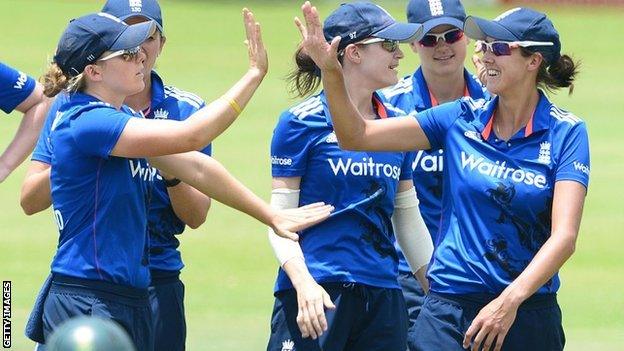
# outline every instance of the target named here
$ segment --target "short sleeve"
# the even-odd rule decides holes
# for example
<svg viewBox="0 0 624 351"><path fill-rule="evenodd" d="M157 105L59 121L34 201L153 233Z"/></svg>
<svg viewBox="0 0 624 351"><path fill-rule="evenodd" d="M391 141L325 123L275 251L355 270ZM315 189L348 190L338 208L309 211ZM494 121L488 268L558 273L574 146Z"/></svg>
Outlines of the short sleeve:
<svg viewBox="0 0 624 351"><path fill-rule="evenodd" d="M590 167L590 160L589 143L587 130L584 122L579 122L572 127L568 134L564 139L559 160L555 172L555 181L566 180L571 180L576 181L582 184L587 188L589 183Z"/></svg>
<svg viewBox="0 0 624 351"><path fill-rule="evenodd" d="M35 80L31 77L8 66L0 62L0 108L6 113L10 113L20 104L28 98L33 91L36 85Z"/></svg>
<svg viewBox="0 0 624 351"><path fill-rule="evenodd" d="M403 162L401 167L400 180L409 180L413 179L413 171L412 164L415 158L415 152L406 152L404 153L403 154Z"/></svg>
<svg viewBox="0 0 624 351"><path fill-rule="evenodd" d="M37 142L33 151L32 157L31 159L35 161L39 161L44 163L51 164L52 152L50 141L50 134L52 125L62 105L68 101L68 98L66 94L58 94L48 112Z"/></svg>
<svg viewBox="0 0 624 351"><path fill-rule="evenodd" d="M310 128L302 121L288 112L284 112L281 117L274 131L271 146L271 155L272 177L295 177L304 175L306 171L307 155L312 144Z"/></svg>
<svg viewBox="0 0 624 351"><path fill-rule="evenodd" d="M71 122L71 129L74 140L82 152L86 154L106 158L110 155L110 153L115 146L127 123L133 116L116 110L111 108L98 108L83 113Z"/></svg>
<svg viewBox="0 0 624 351"><path fill-rule="evenodd" d="M447 103L431 108L419 113L415 117L423 130L429 141L431 149L437 149L444 148L444 140L447 132L456 120L466 112L462 105L462 101L456 101Z"/></svg>

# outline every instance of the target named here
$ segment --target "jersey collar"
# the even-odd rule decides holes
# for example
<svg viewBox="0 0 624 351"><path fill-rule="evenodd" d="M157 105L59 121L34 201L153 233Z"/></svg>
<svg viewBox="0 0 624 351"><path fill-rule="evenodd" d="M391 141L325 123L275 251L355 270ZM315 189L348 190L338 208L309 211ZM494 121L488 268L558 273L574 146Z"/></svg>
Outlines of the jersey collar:
<svg viewBox="0 0 624 351"><path fill-rule="evenodd" d="M525 138L533 134L543 130L549 129L549 120L551 103L543 92L544 91L539 90L539 99L536 108L526 126L513 136L512 139ZM495 116L495 112L498 102L498 96L496 96L487 107L485 111L481 115L482 127L480 131L484 140L488 140L492 134L493 124Z"/></svg>
<svg viewBox="0 0 624 351"><path fill-rule="evenodd" d="M373 92L372 99L372 103L377 116L382 119L393 116L384 104L384 101L381 97L377 92ZM322 103L326 120L328 125L332 125L331 115L324 90L320 92L319 97Z"/></svg>
<svg viewBox="0 0 624 351"><path fill-rule="evenodd" d="M422 67L419 67L414 73L412 77L412 85L413 83L412 95L415 107L417 111L421 111L439 105L430 92L422 71ZM469 96L475 99L489 99L489 94L484 89L480 82L466 69L464 67L464 75L465 87L464 96Z"/></svg>

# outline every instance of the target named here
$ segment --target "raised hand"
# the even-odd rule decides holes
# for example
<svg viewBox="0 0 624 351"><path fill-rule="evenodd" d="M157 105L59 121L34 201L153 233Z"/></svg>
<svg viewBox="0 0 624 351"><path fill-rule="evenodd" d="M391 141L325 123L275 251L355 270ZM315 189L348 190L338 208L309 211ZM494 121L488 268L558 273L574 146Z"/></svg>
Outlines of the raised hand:
<svg viewBox="0 0 624 351"><path fill-rule="evenodd" d="M305 23L305 27L298 17L295 17L295 23L300 32L302 37L302 41L301 45L306 53L312 58L318 67L322 70L340 69L341 66L338 60L338 47L341 37L335 37L331 43L327 43L323 34L323 28L316 8L311 5L307 0L301 7Z"/></svg>
<svg viewBox="0 0 624 351"><path fill-rule="evenodd" d="M255 70L263 76L268 72L268 60L267 53L262 40L260 25L259 23L255 21L254 17L252 12L245 7L243 10L243 17L246 34L246 38L245 43L248 48L250 70Z"/></svg>
<svg viewBox="0 0 624 351"><path fill-rule="evenodd" d="M331 212L335 207L319 202L293 209L289 209L277 210L272 222L271 227L277 235L293 240L298 240L298 236L295 232L305 229L328 218Z"/></svg>

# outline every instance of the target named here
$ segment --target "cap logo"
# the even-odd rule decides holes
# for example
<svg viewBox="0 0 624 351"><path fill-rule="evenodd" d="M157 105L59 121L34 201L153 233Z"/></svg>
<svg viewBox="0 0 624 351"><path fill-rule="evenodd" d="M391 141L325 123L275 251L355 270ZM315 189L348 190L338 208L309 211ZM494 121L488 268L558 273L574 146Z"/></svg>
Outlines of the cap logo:
<svg viewBox="0 0 624 351"><path fill-rule="evenodd" d="M441 0L429 0L429 5L430 11L432 16L440 16L444 14L444 11L443 6Z"/></svg>
<svg viewBox="0 0 624 351"><path fill-rule="evenodd" d="M99 16L108 18L118 23L125 24L125 23L118 18L110 14L102 12L101 12L97 14Z"/></svg>
<svg viewBox="0 0 624 351"><path fill-rule="evenodd" d="M516 7L518 8L511 9L503 13L494 19L494 21L499 21L512 14L513 13L518 11L522 9L520 7Z"/></svg>
<svg viewBox="0 0 624 351"><path fill-rule="evenodd" d="M129 6L131 11L134 12L142 12L142 0L129 0Z"/></svg>
<svg viewBox="0 0 624 351"><path fill-rule="evenodd" d="M355 39L357 36L357 31L355 31L350 33L349 34L349 38L351 39Z"/></svg>

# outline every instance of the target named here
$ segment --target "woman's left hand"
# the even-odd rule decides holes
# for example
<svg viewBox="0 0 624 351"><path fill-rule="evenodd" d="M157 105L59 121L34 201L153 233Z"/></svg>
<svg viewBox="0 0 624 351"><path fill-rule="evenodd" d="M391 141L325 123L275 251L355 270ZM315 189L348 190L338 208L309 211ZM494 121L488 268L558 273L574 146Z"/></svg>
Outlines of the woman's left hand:
<svg viewBox="0 0 624 351"><path fill-rule="evenodd" d="M266 50L263 43L261 31L259 23L255 21L254 17L252 12L245 7L243 10L243 17L246 33L246 38L245 43L248 48L250 70L257 71L263 78L268 70L268 58Z"/></svg>
<svg viewBox="0 0 624 351"><path fill-rule="evenodd" d="M298 17L295 17L295 23L300 32L302 39L301 45L305 51L313 60L321 70L336 69L340 69L341 65L339 64L337 51L341 37L335 37L331 43L327 43L323 33L323 29L317 9L311 5L308 0L301 7L305 22L305 26Z"/></svg>
<svg viewBox="0 0 624 351"><path fill-rule="evenodd" d="M321 202L319 202L292 209L286 209L276 210L275 214L270 224L269 224L276 234L282 237L296 241L298 240L298 236L296 232L307 228L323 221L328 218L331 213L334 209L334 207Z"/></svg>
<svg viewBox="0 0 624 351"><path fill-rule="evenodd" d="M472 343L472 351L484 350L489 351L495 341L494 351L500 351L505 337L512 325L515 319L519 305L509 300L506 295L501 295L482 308L467 330L463 342L463 347L468 349Z"/></svg>

